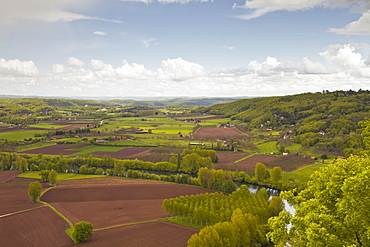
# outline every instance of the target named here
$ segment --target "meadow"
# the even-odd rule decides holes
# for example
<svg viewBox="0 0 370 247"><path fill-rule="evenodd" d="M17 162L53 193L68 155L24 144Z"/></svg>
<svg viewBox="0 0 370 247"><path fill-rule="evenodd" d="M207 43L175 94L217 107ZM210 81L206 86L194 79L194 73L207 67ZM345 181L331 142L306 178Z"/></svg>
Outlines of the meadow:
<svg viewBox="0 0 370 247"><path fill-rule="evenodd" d="M47 131L41 130L31 130L24 129L20 130L15 130L11 131L3 132L0 133L0 139L15 141L16 140L22 140L32 138L36 137L34 136L36 135L46 133L47 133Z"/></svg>
<svg viewBox="0 0 370 247"><path fill-rule="evenodd" d="M81 179L96 178L103 177L107 177L107 175L87 175L72 173L57 173L57 181L72 180ZM25 173L21 173L18 177L23 178L29 178L36 179L40 179L40 172L38 171L29 171Z"/></svg>

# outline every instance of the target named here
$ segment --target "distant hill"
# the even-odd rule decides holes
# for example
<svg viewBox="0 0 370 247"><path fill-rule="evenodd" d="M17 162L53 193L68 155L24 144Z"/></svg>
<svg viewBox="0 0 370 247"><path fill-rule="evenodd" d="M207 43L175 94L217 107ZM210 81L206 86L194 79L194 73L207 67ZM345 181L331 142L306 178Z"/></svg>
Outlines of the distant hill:
<svg viewBox="0 0 370 247"><path fill-rule="evenodd" d="M108 103L115 105L139 105L156 107L177 106L188 106L192 105L197 106L201 105L202 106L210 106L215 104L219 104L232 102L238 100L242 98L248 98L246 97L201 97L197 98L185 97L178 97L174 98L161 98L139 99L119 99L109 100Z"/></svg>
<svg viewBox="0 0 370 247"><path fill-rule="evenodd" d="M204 108L199 110L200 112L214 114L241 120L256 127L262 124L270 126L280 126L283 124L297 124L300 120L315 121L328 121L331 119L345 118L354 121L362 119L366 116L369 116L370 104L370 91L365 90L351 91L340 91L330 92L326 91L322 93L307 93L295 95L244 99L224 104L218 104Z"/></svg>
<svg viewBox="0 0 370 247"><path fill-rule="evenodd" d="M81 96L68 97L46 96L38 96L16 95L0 95L0 99L14 98L33 99L51 99L63 101L73 101L79 105L79 102L86 102L90 104L95 101L95 105L112 105L129 106L136 105L156 107L177 106L209 106L217 104L227 103L242 99L251 98L247 96L243 97L140 97L136 96L119 98L115 97Z"/></svg>
<svg viewBox="0 0 370 247"><path fill-rule="evenodd" d="M281 131L281 135L288 140L293 140L305 147L312 147L314 152L324 154L333 154L349 156L351 154L355 154L364 149L363 138L360 131L361 127L359 122L370 116L370 92L362 90L356 91L348 90L350 91L339 91L331 92L325 91L321 93L309 93L286 96L246 99L224 104L218 104L200 109L198 111L211 114L220 115L229 118L243 121L245 126L250 129L272 129Z"/></svg>

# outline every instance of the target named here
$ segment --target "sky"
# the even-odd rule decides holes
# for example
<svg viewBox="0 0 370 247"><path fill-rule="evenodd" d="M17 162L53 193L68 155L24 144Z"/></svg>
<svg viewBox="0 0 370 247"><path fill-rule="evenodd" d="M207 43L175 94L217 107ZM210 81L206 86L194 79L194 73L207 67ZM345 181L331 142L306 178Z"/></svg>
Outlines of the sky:
<svg viewBox="0 0 370 247"><path fill-rule="evenodd" d="M0 95L22 95L56 97L113 97L117 98L144 97L233 97L289 95L310 92L345 90L370 90L370 0L128 0L0 0Z"/></svg>

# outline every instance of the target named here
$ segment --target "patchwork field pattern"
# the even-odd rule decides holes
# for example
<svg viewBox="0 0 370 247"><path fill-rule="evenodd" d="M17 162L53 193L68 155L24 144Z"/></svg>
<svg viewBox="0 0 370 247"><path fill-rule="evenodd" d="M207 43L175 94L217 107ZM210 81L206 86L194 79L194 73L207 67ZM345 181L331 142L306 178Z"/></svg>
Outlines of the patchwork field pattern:
<svg viewBox="0 0 370 247"><path fill-rule="evenodd" d="M213 191L202 188L148 180L141 180L113 177L59 181L57 183L57 187L47 191L40 199L49 203L56 208L70 220L74 223L84 220L92 222L96 231L93 238L87 242L79 245L96 246L120 246L123 242L125 246L185 246L191 235L200 230L162 221L131 225L99 230L99 228L111 227L128 223L139 223L159 219L168 216L161 208L163 199L187 195L205 193ZM36 179L14 178L17 173L0 171L1 181L7 181L0 184L0 197L2 201L0 205L0 230L2 238L1 247L26 246L75 246L72 240L66 235L65 230L69 228L69 224L49 208L40 203L31 203L27 193L28 183ZM27 211L17 212L25 209L32 209ZM3 203L4 199L8 203Z"/></svg>
<svg viewBox="0 0 370 247"><path fill-rule="evenodd" d="M99 186L95 185L79 187L75 186L71 187L58 187L48 191L42 196L41 200L49 203L61 212L74 223L82 220L86 220L92 222L95 228L103 228L121 224L140 222L158 219L166 217L166 214L162 211L161 207L163 199L187 195L211 192L202 188L168 183L144 184L146 183L134 184L128 184ZM122 209L119 208L122 202Z"/></svg>

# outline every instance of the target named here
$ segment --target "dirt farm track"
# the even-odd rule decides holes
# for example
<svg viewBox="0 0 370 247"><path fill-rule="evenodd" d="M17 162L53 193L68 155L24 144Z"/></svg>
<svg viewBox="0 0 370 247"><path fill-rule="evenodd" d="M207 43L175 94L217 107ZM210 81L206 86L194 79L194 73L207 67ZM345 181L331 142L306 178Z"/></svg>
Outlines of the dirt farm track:
<svg viewBox="0 0 370 247"><path fill-rule="evenodd" d="M94 226L94 237L87 242L76 245L64 231L69 228L69 224L48 207L40 203L31 203L27 193L29 182L35 180L17 178L15 172L0 171L0 247L25 246L93 246L186 246L190 236L199 230L163 221L141 223L166 217L161 208L163 199L185 195L205 193L212 191L197 187L152 181L138 180L114 177L61 181L57 182L57 187L50 189L40 199L52 205L73 223L84 220L92 222ZM139 224L113 227L128 223L139 223ZM31 209L27 211L19 212L19 210ZM100 228L115 227L107 229Z"/></svg>

